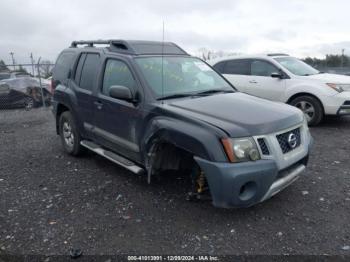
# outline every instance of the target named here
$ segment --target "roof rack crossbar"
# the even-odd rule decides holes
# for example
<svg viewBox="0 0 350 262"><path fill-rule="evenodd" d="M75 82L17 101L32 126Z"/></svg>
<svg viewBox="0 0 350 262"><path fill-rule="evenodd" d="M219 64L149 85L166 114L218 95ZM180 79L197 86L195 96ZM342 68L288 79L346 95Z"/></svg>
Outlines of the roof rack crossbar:
<svg viewBox="0 0 350 262"><path fill-rule="evenodd" d="M290 56L288 54L282 53L271 53L267 54L267 56Z"/></svg>
<svg viewBox="0 0 350 262"><path fill-rule="evenodd" d="M146 54L177 54L184 54L188 55L184 50L175 44L170 42L164 42L149 41L131 40L127 40L114 39L110 40L86 40L72 41L70 48L76 48L80 45L85 45L88 47L93 47L96 45L107 45L107 49L110 51L115 52L127 54L139 55ZM161 52L160 49L160 45L164 46Z"/></svg>
<svg viewBox="0 0 350 262"><path fill-rule="evenodd" d="M77 47L79 45L87 45L91 47L93 47L95 45L109 45L111 46L115 44L122 44L126 46L128 45L123 41L121 40L87 40L80 40L78 41L74 41L71 43L71 47Z"/></svg>

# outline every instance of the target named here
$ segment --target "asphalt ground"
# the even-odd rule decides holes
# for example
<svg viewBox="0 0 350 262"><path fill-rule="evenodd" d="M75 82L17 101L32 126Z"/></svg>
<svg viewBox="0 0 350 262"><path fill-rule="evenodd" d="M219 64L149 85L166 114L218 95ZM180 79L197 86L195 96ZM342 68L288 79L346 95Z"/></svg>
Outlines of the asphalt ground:
<svg viewBox="0 0 350 262"><path fill-rule="evenodd" d="M160 254L310 254L350 255L350 118L328 119L320 126L310 129L315 141L307 171L303 177L268 201L247 209L215 209L210 202L186 202L187 179L180 174L168 173L148 185L145 177L135 175L112 163L92 153L76 159L63 153L59 138L55 133L53 116L49 110L35 109L30 111L16 110L0 111L0 254L23 254L68 255L70 248L80 249L84 255L143 254L155 255Z"/></svg>

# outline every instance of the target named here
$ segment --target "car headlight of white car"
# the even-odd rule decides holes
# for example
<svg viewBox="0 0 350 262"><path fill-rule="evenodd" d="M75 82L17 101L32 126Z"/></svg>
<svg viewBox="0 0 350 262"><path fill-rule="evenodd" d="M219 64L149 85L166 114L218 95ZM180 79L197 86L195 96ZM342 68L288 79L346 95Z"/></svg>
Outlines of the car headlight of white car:
<svg viewBox="0 0 350 262"><path fill-rule="evenodd" d="M331 87L333 89L338 92L350 91L350 84L343 84L331 83L327 83L327 86Z"/></svg>

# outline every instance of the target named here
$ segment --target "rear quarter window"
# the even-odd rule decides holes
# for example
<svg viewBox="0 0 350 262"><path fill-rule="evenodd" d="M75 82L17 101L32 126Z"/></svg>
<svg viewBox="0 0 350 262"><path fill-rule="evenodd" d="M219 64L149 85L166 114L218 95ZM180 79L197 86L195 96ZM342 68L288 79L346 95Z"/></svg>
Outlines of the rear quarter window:
<svg viewBox="0 0 350 262"><path fill-rule="evenodd" d="M67 79L69 70L72 66L73 61L74 63L75 53L73 52L64 52L60 54L56 62L55 66L53 70L53 77L55 80L59 80L62 81L66 79Z"/></svg>
<svg viewBox="0 0 350 262"><path fill-rule="evenodd" d="M213 68L218 72L222 74L224 73L224 69L226 62L227 61L222 61L224 62L220 62L214 65Z"/></svg>

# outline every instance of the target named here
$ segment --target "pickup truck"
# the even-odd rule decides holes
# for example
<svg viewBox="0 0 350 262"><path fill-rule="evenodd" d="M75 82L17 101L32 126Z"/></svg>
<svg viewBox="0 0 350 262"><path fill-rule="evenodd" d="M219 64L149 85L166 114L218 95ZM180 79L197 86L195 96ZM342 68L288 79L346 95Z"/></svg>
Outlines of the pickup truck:
<svg viewBox="0 0 350 262"><path fill-rule="evenodd" d="M56 119L56 129L61 138L64 150L71 155L78 155L86 148L137 174L145 174L149 183L155 174L161 176L166 174L165 170L177 170L190 176L192 183L189 187L191 196L197 198L208 195L215 207L248 207L266 200L298 179L306 167L312 140L305 117L299 109L280 103L268 101L238 92L229 82L202 60L191 56L174 43L166 42L111 40L99 40L95 41L75 41L59 55L53 73L52 84L54 89L53 102L53 112Z"/></svg>

